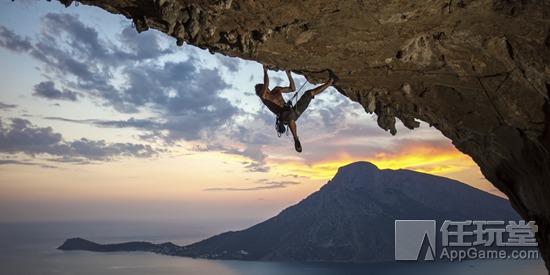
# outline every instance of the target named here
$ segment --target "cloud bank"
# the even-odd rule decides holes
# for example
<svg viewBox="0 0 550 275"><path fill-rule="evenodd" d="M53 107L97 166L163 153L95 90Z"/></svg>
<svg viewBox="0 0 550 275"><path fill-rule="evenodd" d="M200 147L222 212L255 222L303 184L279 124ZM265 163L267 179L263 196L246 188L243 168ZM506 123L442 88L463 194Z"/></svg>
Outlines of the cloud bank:
<svg viewBox="0 0 550 275"><path fill-rule="evenodd" d="M22 153L34 157L46 155L51 161L83 163L91 161L106 161L121 157L149 158L158 153L149 145L129 143L111 143L101 140L97 141L84 138L78 140L68 141L64 140L61 134L54 132L51 127L39 127L30 123L30 121L18 118L12 118L7 121L3 119L0 122L0 152L10 154ZM11 164L18 164L12 161Z"/></svg>

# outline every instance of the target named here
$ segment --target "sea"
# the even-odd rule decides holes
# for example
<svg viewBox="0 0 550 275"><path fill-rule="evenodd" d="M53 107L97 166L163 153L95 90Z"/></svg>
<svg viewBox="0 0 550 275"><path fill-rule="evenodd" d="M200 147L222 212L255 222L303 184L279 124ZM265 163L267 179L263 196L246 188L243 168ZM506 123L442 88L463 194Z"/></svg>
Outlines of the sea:
<svg viewBox="0 0 550 275"><path fill-rule="evenodd" d="M177 257L141 252L100 253L81 251L61 251L56 249L68 238L80 237L99 243L114 243L132 241L147 241L155 243L170 242L180 245L188 244L227 230L218 226L212 226L206 223L181 224L175 223L127 222L58 222L38 223L0 223L0 275L20 274L24 275L67 274L92 275L168 274L200 275L207 274L225 275L242 274L282 275L331 274L449 274L548 274L542 260L473 260L461 262L407 262L395 261L379 263L354 264L346 263L307 263L293 262L289 263L210 260Z"/></svg>

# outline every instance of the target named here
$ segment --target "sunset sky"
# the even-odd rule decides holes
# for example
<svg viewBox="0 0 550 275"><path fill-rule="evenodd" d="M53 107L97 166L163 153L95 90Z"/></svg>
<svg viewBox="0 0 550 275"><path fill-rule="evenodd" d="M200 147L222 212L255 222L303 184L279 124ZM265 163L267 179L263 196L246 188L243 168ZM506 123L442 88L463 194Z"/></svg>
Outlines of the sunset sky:
<svg viewBox="0 0 550 275"><path fill-rule="evenodd" d="M261 221L296 203L318 189L334 176L338 167L358 160L371 161L380 168L411 169L457 179L480 189L500 195L483 177L471 158L457 151L448 139L425 123L413 132L399 124L397 136L393 136L378 127L375 116L365 113L362 107L331 88L315 98L298 122L299 132L304 150L301 154L295 152L291 136L278 138L274 129L274 117L253 93L254 84L262 81L262 66L258 63L215 55L191 46L177 47L175 39L153 30L138 34L127 18L85 5L66 7L55 1L3 1L0 5L0 175L0 221L188 220L236 219ZM270 71L271 87L288 84L284 72ZM293 74L299 88L305 80L302 76ZM307 83L303 90L315 87Z"/></svg>

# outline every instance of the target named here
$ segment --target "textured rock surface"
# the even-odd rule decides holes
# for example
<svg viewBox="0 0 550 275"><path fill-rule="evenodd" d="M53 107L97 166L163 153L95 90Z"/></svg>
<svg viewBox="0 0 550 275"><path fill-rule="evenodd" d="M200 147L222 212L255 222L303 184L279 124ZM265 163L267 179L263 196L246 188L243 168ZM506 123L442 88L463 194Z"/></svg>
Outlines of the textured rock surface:
<svg viewBox="0 0 550 275"><path fill-rule="evenodd" d="M387 0L324 1L316 0L294 1L269 0L243 1L221 0L81 0L83 4L98 6L108 11L132 18L138 32L153 28L174 36L178 46L187 43L216 52L269 64L275 69L290 69L303 74L313 83L326 79L324 69L329 68L340 77L337 87L341 93L362 104L366 111L378 114L378 125L394 134L397 117L409 128L417 127L416 119L428 122L453 141L456 147L474 159L488 180L508 196L515 209L527 220L535 220L539 226L538 242L550 270L550 40L550 1L502 0L413 0L407 1Z"/></svg>

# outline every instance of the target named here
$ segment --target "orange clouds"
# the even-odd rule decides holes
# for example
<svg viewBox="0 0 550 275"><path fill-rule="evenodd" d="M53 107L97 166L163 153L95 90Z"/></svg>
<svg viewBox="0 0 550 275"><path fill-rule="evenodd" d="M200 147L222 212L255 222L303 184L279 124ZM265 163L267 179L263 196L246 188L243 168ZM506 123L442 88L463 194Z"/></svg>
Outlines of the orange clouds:
<svg viewBox="0 0 550 275"><path fill-rule="evenodd" d="M341 152L329 159L318 160L308 165L300 162L296 160L290 161L272 159L267 163L272 164L276 163L275 170L281 173L292 174L303 176L314 179L329 179L333 177L339 167L358 161L370 161L381 169L407 169L431 174L442 175L461 171L473 168L477 168L475 163L468 156L463 154L457 150L448 142L442 143L440 140L432 142L428 141L413 141L405 143L400 146L392 146L394 151L388 151L384 148L380 148L377 152L367 152L363 156L360 151L353 155L347 152Z"/></svg>
<svg viewBox="0 0 550 275"><path fill-rule="evenodd" d="M460 171L477 165L471 160L471 158L452 147L446 148L435 148L425 144L419 145L412 144L411 146L408 146L401 151L393 154L389 153L379 153L368 159L370 161L377 165L381 169L405 169L434 174L445 174Z"/></svg>

